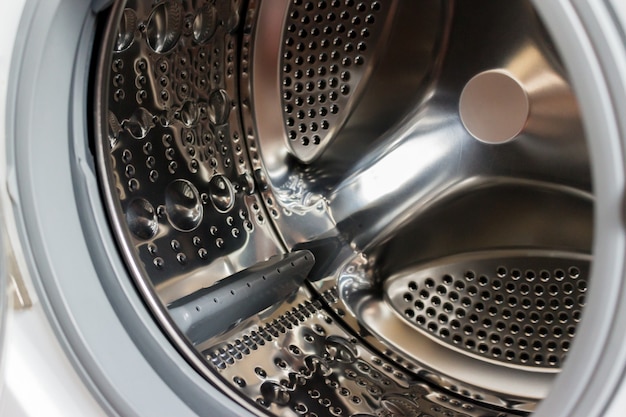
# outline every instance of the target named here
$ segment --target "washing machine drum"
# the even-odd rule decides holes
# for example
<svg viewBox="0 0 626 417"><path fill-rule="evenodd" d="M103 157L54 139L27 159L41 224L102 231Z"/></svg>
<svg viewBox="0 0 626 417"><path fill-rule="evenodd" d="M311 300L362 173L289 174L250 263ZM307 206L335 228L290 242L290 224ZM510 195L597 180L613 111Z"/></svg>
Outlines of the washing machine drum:
<svg viewBox="0 0 626 417"><path fill-rule="evenodd" d="M16 94L13 192L26 252L30 253L38 290L75 360L111 414L250 414L326 416L417 416L602 415L620 380L624 365L621 291L623 261L622 196L624 114L624 32L615 29L626 15L618 4L573 2L403 0L215 0L126 1L109 4L62 1L27 6L28 33L24 38ZM142 388L130 394L119 382L132 374Z"/></svg>

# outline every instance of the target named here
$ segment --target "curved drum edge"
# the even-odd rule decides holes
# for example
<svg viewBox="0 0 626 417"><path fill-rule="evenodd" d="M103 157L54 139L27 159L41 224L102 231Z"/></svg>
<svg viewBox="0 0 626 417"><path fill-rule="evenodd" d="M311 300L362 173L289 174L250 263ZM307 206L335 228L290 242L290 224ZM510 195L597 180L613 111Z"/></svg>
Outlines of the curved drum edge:
<svg viewBox="0 0 626 417"><path fill-rule="evenodd" d="M179 355L155 323L131 282L115 278L128 274L115 246L101 205L96 176L87 156L86 131L87 76L75 68L89 66L92 42L80 42L94 37L95 21L85 1L59 0L28 2L18 43L19 59L14 59L8 97L13 105L7 105L7 137L0 155L7 149L8 180L2 165L2 204L13 248L36 305L25 313L50 322L68 358L99 404L90 398L75 400L105 415L218 415L243 415L246 411L200 377ZM554 389L534 415L541 417L616 417L622 415L626 400L624 369L626 362L626 306L618 302L626 296L623 284L625 250L622 199L624 188L626 119L617 115L626 114L626 55L624 31L626 8L615 1L570 1L536 2L535 6L550 31L568 68L581 105L592 156L594 187L597 197L593 274L595 278L580 333ZM52 29L65 26L62 36ZM78 396L89 396L83 385ZM59 402L73 399L60 395ZM51 71L39 71L43 64ZM3 192L6 183L11 192ZM50 170L49 160L56 161Z"/></svg>
<svg viewBox="0 0 626 417"><path fill-rule="evenodd" d="M8 217L17 238L14 249L22 252L20 268L31 280L38 299L36 308L46 316L72 365L82 380L82 397L88 398L84 386L98 400L99 406L89 399L74 402L87 407L87 414L105 413L109 415L189 415L243 415L244 411L226 399L193 371L164 338L130 285L124 288L108 289L117 293L112 295L104 290L100 281L115 268L118 275L124 269L121 265L97 264L98 257L87 248L93 243L101 253L117 254L114 247L103 248L96 229L108 230L103 214L87 215L81 211L88 202L86 182L90 182L88 165L81 165L86 149L87 74L80 69L88 68L96 21L86 1L62 1L52 2L27 2L22 18L12 63L7 122L7 168L12 216ZM122 309L134 309L123 324L119 319ZM37 210L54 201L55 210ZM73 409L59 401L58 407ZM42 66L53 70L49 72L39 71ZM118 300L118 306L112 306L111 300ZM91 182L89 191L97 190ZM50 171L50 161L56 161Z"/></svg>
<svg viewBox="0 0 626 417"><path fill-rule="evenodd" d="M589 302L581 327L582 337L575 343L569 360L549 397L542 403L537 412L539 416L567 415L572 416L619 416L623 411L610 403L622 401L616 390L623 384L625 351L624 346L624 304L619 302L624 296L624 232L623 217L624 161L623 146L626 130L623 116L626 105L626 91L623 71L626 60L623 25L618 20L625 9L612 6L610 1L575 1L533 2L553 37L570 72L574 89L581 100L583 119L589 140L597 208L595 216L594 259L592 274L596 279L591 288Z"/></svg>

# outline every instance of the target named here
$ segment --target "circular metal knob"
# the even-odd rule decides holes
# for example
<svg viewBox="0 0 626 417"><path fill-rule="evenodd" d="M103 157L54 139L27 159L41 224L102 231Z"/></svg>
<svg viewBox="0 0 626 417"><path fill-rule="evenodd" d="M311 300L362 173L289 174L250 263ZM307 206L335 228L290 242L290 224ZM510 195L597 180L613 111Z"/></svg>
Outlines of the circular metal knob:
<svg viewBox="0 0 626 417"><path fill-rule="evenodd" d="M501 143L509 141L517 137L527 124L530 108L529 97L523 85L510 74L502 70L489 70L478 74L468 81L463 90L459 102L459 112L463 125L474 138L487 143Z"/></svg>

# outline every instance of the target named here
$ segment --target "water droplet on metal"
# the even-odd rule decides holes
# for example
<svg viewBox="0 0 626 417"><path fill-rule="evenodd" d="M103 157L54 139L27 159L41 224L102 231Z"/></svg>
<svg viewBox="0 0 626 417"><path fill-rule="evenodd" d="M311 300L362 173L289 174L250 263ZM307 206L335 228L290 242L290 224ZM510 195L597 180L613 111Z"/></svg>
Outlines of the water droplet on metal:
<svg viewBox="0 0 626 417"><path fill-rule="evenodd" d="M219 89L214 91L209 98L209 108L210 112L209 116L212 122L217 125L221 125L227 122L230 111L230 98L224 89Z"/></svg>
<svg viewBox="0 0 626 417"><path fill-rule="evenodd" d="M129 203L126 212L126 220L130 231L136 236L141 239L149 239L155 236L158 230L158 223L154 207L146 200L142 198L136 198Z"/></svg>
<svg viewBox="0 0 626 417"><path fill-rule="evenodd" d="M180 179L172 182L166 187L165 194L165 204L169 220L173 227L180 231L190 231L196 229L202 220L203 214L203 210L196 187L190 181Z"/></svg>
<svg viewBox="0 0 626 417"><path fill-rule="evenodd" d="M318 366L319 366L319 372L324 376L329 376L331 375L333 371L331 367L329 367L326 363L322 362L320 362Z"/></svg>
<svg viewBox="0 0 626 417"><path fill-rule="evenodd" d="M193 36L195 41L201 44L206 42L211 39L217 27L217 18L216 20L217 13L213 5L206 5L200 9L193 20Z"/></svg>
<svg viewBox="0 0 626 417"><path fill-rule="evenodd" d="M119 134L123 129L120 124L116 116L113 112L109 111L108 113L109 139L110 145L112 149L115 146L117 142Z"/></svg>
<svg viewBox="0 0 626 417"><path fill-rule="evenodd" d="M351 363L355 362L358 355L354 350L349 341L343 338L336 336L330 336L326 339L325 346L326 350L334 360L345 363Z"/></svg>
<svg viewBox="0 0 626 417"><path fill-rule="evenodd" d="M183 22L182 15L182 6L175 0L160 3L153 10L148 20L147 27L147 43L152 50L157 53L165 53L171 50L176 44L181 34Z"/></svg>
<svg viewBox="0 0 626 417"><path fill-rule="evenodd" d="M262 395L267 402L274 403L280 405L287 405L291 398L290 393L283 387L273 382L267 381L262 384L260 389Z"/></svg>
<svg viewBox="0 0 626 417"><path fill-rule="evenodd" d="M234 193L232 185L228 179L221 175L215 175L211 180L209 184L209 196L216 209L221 212L226 212L231 209L234 203Z"/></svg>
<svg viewBox="0 0 626 417"><path fill-rule="evenodd" d="M184 102L181 108L179 114L180 119L186 127L191 127L197 123L198 118L199 114L198 107L195 101L192 100Z"/></svg>
<svg viewBox="0 0 626 417"><path fill-rule="evenodd" d="M401 417L402 416L411 416L420 414L419 406L407 398L392 394L387 396L381 400L381 406L392 415Z"/></svg>
<svg viewBox="0 0 626 417"><path fill-rule="evenodd" d="M233 32L239 25L240 20L239 1L233 1L229 4L231 4L231 9L228 14L228 18L226 22L226 27L229 32Z"/></svg>
<svg viewBox="0 0 626 417"><path fill-rule="evenodd" d="M123 128L127 130L134 138L138 139L142 139L146 137L151 128L155 126L153 120L153 115L149 111L142 107L138 107L129 119L123 121L122 124Z"/></svg>

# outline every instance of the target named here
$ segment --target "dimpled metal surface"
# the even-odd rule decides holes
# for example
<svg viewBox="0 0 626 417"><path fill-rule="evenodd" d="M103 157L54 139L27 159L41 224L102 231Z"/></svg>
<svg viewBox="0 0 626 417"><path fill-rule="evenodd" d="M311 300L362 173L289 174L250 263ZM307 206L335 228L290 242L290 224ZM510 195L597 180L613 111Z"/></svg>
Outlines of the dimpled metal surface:
<svg viewBox="0 0 626 417"><path fill-rule="evenodd" d="M97 72L96 137L98 172L114 232L132 277L168 336L201 374L251 411L278 415L431 416L498 416L530 412L547 393L568 351L584 306L592 233L593 200L586 147L577 105L562 67L533 10L527 1L465 3L448 1L273 0L269 1L166 0L150 2L134 0L114 3ZM528 121L514 141L496 145L476 140L463 124L458 103L464 87L478 72L508 70L518 79L534 106ZM306 268L297 268L297 257L311 254Z"/></svg>
<svg viewBox="0 0 626 417"><path fill-rule="evenodd" d="M274 237L262 204L256 194L240 125L237 83L238 46L241 6L240 2L184 1L170 0L162 2L129 1L125 4L117 29L107 77L107 139L104 161L110 182L115 222L120 222L123 243L129 246L128 257L143 267L143 272L160 292L165 302L171 302L189 293L279 252L280 245Z"/></svg>
<svg viewBox="0 0 626 417"><path fill-rule="evenodd" d="M325 304L335 304L337 295L330 292L323 295L322 301L303 301L259 329L242 332L226 342L208 349L203 353L221 375L232 383L241 394L254 400L260 408L280 416L319 416L389 417L393 416L436 417L505 417L509 414L485 408L457 395L437 390L372 351L344 330L343 326L325 311Z"/></svg>

